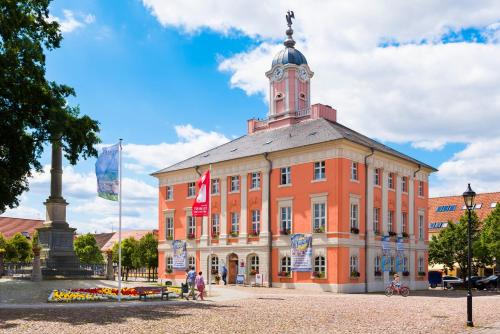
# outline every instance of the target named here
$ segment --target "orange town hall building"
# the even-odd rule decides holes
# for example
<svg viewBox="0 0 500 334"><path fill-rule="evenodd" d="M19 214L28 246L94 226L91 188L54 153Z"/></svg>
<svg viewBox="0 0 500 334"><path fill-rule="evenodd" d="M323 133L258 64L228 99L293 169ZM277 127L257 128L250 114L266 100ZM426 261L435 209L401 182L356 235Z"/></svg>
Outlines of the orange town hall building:
<svg viewBox="0 0 500 334"><path fill-rule="evenodd" d="M382 291L389 280L390 272L382 270L382 236L392 236L390 247L394 256L396 249L396 237L403 237L403 264L399 269L402 280L412 289L427 288L428 230L428 177L435 169L344 126L336 121L336 110L327 105L311 104L311 81L313 74L304 55L294 47L293 31L289 22L284 48L274 58L270 69L266 74L269 80L269 111L267 120L248 120L248 134L154 173L159 182L159 278L184 282L184 270L173 270L172 240L187 240L188 263L212 277L225 265L228 270L228 283L235 283L239 273L248 285L255 282L255 273L261 274L263 286L320 289L324 291L343 292ZM291 236L297 232L312 236L311 272L291 272ZM192 216L191 207L197 192L196 181L211 165L211 217L196 218ZM395 273L394 257L390 256L390 269Z"/></svg>

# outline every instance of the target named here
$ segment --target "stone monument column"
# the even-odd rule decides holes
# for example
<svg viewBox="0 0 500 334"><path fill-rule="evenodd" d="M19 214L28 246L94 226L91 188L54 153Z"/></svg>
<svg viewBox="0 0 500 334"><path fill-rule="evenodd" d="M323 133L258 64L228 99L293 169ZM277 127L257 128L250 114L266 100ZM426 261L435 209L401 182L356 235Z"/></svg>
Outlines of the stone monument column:
<svg viewBox="0 0 500 334"><path fill-rule="evenodd" d="M66 277L72 277L91 276L91 271L81 270L79 260L74 251L73 244L74 235L76 229L70 227L66 220L66 207L68 204L62 196L62 147L59 140L52 142L51 172L50 195L44 204L46 207L46 219L42 227L37 229L39 236L39 242L41 249L40 255L42 268L42 275L45 277L53 277L57 276Z"/></svg>

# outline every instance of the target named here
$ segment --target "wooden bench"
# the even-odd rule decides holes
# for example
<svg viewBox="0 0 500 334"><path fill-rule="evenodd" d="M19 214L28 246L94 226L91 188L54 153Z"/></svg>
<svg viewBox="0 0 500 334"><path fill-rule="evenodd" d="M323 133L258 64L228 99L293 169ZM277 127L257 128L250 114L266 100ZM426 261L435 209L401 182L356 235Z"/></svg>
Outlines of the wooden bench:
<svg viewBox="0 0 500 334"><path fill-rule="evenodd" d="M135 287L135 290L138 292L140 301L143 297L145 302L146 301L147 295L153 293L158 293L161 295L161 299L162 301L165 296L167 301L168 299L169 301L169 296L172 292L167 290L169 289L165 287Z"/></svg>

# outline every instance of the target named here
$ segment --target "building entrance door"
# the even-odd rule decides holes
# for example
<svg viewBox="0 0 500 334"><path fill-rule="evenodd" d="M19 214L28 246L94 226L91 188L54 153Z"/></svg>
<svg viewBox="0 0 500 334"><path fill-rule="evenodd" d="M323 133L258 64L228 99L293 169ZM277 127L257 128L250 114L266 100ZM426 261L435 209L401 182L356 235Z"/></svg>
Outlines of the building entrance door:
<svg viewBox="0 0 500 334"><path fill-rule="evenodd" d="M227 281L228 279L228 284L236 284L236 277L238 273L238 256L233 253L228 256L228 274Z"/></svg>

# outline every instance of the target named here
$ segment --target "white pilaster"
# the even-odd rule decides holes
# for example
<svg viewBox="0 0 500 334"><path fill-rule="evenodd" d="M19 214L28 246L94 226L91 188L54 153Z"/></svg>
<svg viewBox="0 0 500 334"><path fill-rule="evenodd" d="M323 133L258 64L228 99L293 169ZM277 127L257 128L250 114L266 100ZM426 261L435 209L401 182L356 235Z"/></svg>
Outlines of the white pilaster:
<svg viewBox="0 0 500 334"><path fill-rule="evenodd" d="M247 220L248 215L247 210L247 173L240 175L240 182L241 180L240 189L240 198L241 202L240 207L241 207L240 214L240 224L239 243L247 243Z"/></svg>
<svg viewBox="0 0 500 334"><path fill-rule="evenodd" d="M381 227L382 235L388 235L387 223L388 219L388 173L385 169L382 172L382 208Z"/></svg>
<svg viewBox="0 0 500 334"><path fill-rule="evenodd" d="M367 216L366 214L367 219L366 226L367 228L366 235L373 236L373 222L374 200L373 194L374 184L374 169L371 165L366 166L367 170L367 185L368 183L367 189L366 208Z"/></svg>
<svg viewBox="0 0 500 334"><path fill-rule="evenodd" d="M269 219L268 221L269 213L269 171L265 169L262 173L262 181L261 185L262 189L262 193L261 216L261 231L260 235L262 241L269 236Z"/></svg>
<svg viewBox="0 0 500 334"><path fill-rule="evenodd" d="M395 179L396 185L395 183L396 189L396 214L395 212L396 218L396 232L398 235L402 233L402 227L401 229L402 221L402 178L400 175L396 175Z"/></svg>
<svg viewBox="0 0 500 334"><path fill-rule="evenodd" d="M220 182L221 203L220 226L220 232L219 241L220 245L224 245L227 244L227 177L223 176L225 177L221 177Z"/></svg>
<svg viewBox="0 0 500 334"><path fill-rule="evenodd" d="M414 222L415 218L414 199L414 180L413 176L409 176L408 202L409 213L408 216L408 232L410 239L413 239L414 235Z"/></svg>

